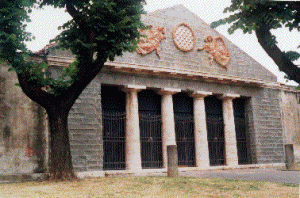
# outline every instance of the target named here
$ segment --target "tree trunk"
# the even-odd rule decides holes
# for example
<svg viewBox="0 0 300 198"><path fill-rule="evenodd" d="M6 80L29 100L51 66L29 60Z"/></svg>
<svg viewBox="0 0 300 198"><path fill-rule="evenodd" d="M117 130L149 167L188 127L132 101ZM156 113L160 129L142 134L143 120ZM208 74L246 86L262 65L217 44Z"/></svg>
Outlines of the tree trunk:
<svg viewBox="0 0 300 198"><path fill-rule="evenodd" d="M68 125L68 113L70 112L62 107L56 107L52 106L51 110L47 110L48 115L49 119L50 133L50 163L49 167L50 175L50 180L71 180L76 179L76 175L74 173L72 162L72 158L70 148L69 136Z"/></svg>
<svg viewBox="0 0 300 198"><path fill-rule="evenodd" d="M300 67L299 67L293 63L290 59L286 57L284 52L280 50L280 49L277 45L269 46L268 41L272 36L270 29L266 28L267 26L266 24L262 24L259 28L256 29L256 36L257 38L259 43L265 51L273 60L278 67L280 71L284 72L289 78L289 80L293 80L300 84Z"/></svg>

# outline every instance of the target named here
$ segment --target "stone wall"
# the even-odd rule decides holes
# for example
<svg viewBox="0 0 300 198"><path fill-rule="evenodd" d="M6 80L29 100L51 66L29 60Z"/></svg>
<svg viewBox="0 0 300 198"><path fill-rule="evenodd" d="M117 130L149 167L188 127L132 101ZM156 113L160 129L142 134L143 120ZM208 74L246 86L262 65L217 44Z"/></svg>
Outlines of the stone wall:
<svg viewBox="0 0 300 198"><path fill-rule="evenodd" d="M284 163L284 155L283 129L281 117L280 94L280 90L263 88L259 90L252 99L254 130L255 140L257 159L257 164L272 163Z"/></svg>
<svg viewBox="0 0 300 198"><path fill-rule="evenodd" d="M300 93L296 94L295 89L296 88L288 90L284 90L281 92L282 106L282 111L284 127L284 143L287 144L293 144L294 148L295 161L296 163L300 163L300 106L299 101Z"/></svg>
<svg viewBox="0 0 300 198"><path fill-rule="evenodd" d="M0 71L0 175L11 174L25 174L37 172L44 172L46 169L46 160L45 119L44 120L45 114L41 107L31 100L22 92L20 87L14 86L18 81L15 72L7 72L8 67L1 64Z"/></svg>
<svg viewBox="0 0 300 198"><path fill-rule="evenodd" d="M102 128L101 105L101 88L98 79L94 79L87 87L76 101L71 110L69 114L69 126L71 149L73 164L76 171L89 171L102 170L103 164L103 152L102 133L101 126Z"/></svg>

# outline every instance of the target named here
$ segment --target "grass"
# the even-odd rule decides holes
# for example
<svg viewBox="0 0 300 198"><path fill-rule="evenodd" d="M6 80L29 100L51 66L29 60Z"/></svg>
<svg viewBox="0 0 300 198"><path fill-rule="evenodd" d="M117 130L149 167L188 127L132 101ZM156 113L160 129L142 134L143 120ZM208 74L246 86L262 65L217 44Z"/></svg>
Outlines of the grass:
<svg viewBox="0 0 300 198"><path fill-rule="evenodd" d="M0 198L17 198L21 197L32 198L48 198L61 198L74 198L121 197L132 197L136 198L141 197L147 197L151 198L162 197L166 198L187 197L223 197L257 197L261 198L276 197L284 198L289 197L299 197L299 186L294 184L283 184L267 182L233 180L210 178L182 177L173 178L165 177L105 177L101 178L85 179L72 182L28 182L5 184L0 184Z"/></svg>

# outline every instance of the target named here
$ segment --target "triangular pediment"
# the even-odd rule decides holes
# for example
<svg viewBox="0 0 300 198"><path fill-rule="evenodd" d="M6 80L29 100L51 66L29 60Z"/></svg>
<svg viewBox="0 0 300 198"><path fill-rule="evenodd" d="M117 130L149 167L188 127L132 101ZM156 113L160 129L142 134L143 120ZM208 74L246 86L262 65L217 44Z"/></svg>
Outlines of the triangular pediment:
<svg viewBox="0 0 300 198"><path fill-rule="evenodd" d="M137 69L145 69L165 72L170 71L171 73L188 74L188 73L202 75L207 77L213 76L222 80L227 78L234 79L234 78L239 79L267 82L276 82L277 80L276 76L269 71L247 54L232 43L225 37L213 29L196 15L182 5L178 5L170 8L155 11L143 16L142 19L145 24L155 27L163 27L165 30L165 39L159 39L160 43L159 55L157 55L156 50L152 50L149 54L142 55L136 52L130 53L126 53L121 57L117 57L113 64L107 64L107 65L130 67ZM209 57L213 57L211 53L206 52L206 50L198 51L197 49L202 47L207 43L204 41L207 36L214 38L219 38L224 43L223 47L228 50L230 56L227 69L216 61L215 59L210 63ZM192 50L186 51L177 46L175 40L174 36L172 33L176 27L181 24L185 24L192 30L195 35L195 44ZM190 42L190 38L180 38L190 36L191 32L187 31L182 33L180 29L177 40L179 40L179 44L184 46L185 39ZM182 26L183 30L187 27ZM156 45L154 42L152 45Z"/></svg>

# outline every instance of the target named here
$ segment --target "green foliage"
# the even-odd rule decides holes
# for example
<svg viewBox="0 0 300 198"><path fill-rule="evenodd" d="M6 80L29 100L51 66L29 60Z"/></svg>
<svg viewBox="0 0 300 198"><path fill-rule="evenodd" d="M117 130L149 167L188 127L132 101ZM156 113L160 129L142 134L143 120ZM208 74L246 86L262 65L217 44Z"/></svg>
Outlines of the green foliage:
<svg viewBox="0 0 300 198"><path fill-rule="evenodd" d="M29 74L27 81L34 86L42 88L46 86L51 87L46 91L57 96L61 94L76 81L78 74L79 68L85 67L89 64L99 63L104 62L108 59L113 61L115 56L119 56L125 51L132 51L136 49L137 39L140 35L137 29L145 27L140 20L143 9L144 0L83 0L79 1L63 0L17 0L13 1L9 0L0 0L0 63L7 62L12 66L12 69L18 73L24 73ZM49 66L44 62L38 62L28 61L32 53L27 50L24 41L30 41L35 38L25 30L26 27L25 22L30 22L29 14L34 6L42 7L47 5L51 5L58 8L66 8L73 19L64 24L61 28L64 31L53 40L59 43L58 47L71 50L76 56L78 60L69 67L65 68L60 77L54 79L49 72ZM89 57L93 57L91 62Z"/></svg>
<svg viewBox="0 0 300 198"><path fill-rule="evenodd" d="M232 3L229 7L225 8L224 13L233 13L225 19L221 19L212 23L210 27L215 28L221 25L227 24L231 24L231 25L228 31L230 34L234 33L237 29L241 29L245 33L251 33L258 27L264 25L268 29L276 29L284 27L289 28L290 31L294 29L300 31L300 25L299 27L300 19L300 4L296 2L284 2L261 0L232 0ZM276 38L270 38L270 45L276 43Z"/></svg>
<svg viewBox="0 0 300 198"><path fill-rule="evenodd" d="M216 27L227 23L232 24L231 29L233 32L237 29L242 29L246 33L251 33L257 27L263 24L268 26L268 28L275 29L285 27L289 28L290 31L294 29L300 30L300 26L298 25L300 21L299 14L300 4L296 2L282 2L262 0L232 0L232 3L229 7L225 8L224 13L234 13L225 19L221 19L211 24L211 27L215 28Z"/></svg>
<svg viewBox="0 0 300 198"><path fill-rule="evenodd" d="M144 27L140 20L141 15L143 12L142 1L134 0L136 1L116 0L103 0L99 1L87 1L88 3L82 3L85 1L75 4L79 11L76 16L80 18L81 24L77 23L76 18L59 27L64 31L54 40L59 42L62 47L67 49L71 49L73 53L79 57L79 61L81 63L80 57L86 53L91 51L97 54L95 62L106 60L108 57L111 61L116 56L122 55L123 51L134 51L137 43L136 38L140 36L140 35L137 29ZM86 31L82 31L83 28Z"/></svg>
<svg viewBox="0 0 300 198"><path fill-rule="evenodd" d="M229 7L225 8L224 13L229 13L231 14L227 17L211 23L211 27L215 28L221 25L230 24L230 26L228 30L229 34L233 34L237 29L241 29L245 33L251 33L256 30L262 29L265 31L270 32L273 30L280 28L288 28L290 31L295 30L300 31L300 3L293 1L278 1L256 0L233 0ZM276 38L274 35L266 33L266 34L262 36L264 41L270 49L268 54L271 54L274 48L277 43ZM298 52L294 51L290 51L283 54L291 61L297 60L300 56ZM291 72L287 68L284 72L288 71L290 76L295 80L295 73ZM277 64L281 70L285 68L285 64L278 65L278 60ZM275 55L273 55L272 60L276 59ZM295 71L295 69L289 69L291 70Z"/></svg>
<svg viewBox="0 0 300 198"><path fill-rule="evenodd" d="M289 58L291 61L295 61L299 59L300 55L298 52L292 51L287 51L289 52L285 52L285 56Z"/></svg>

